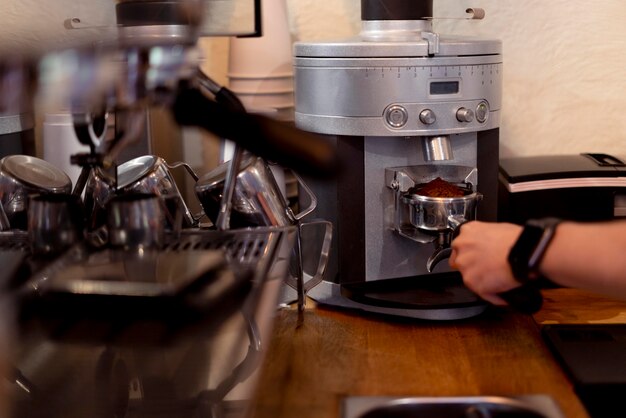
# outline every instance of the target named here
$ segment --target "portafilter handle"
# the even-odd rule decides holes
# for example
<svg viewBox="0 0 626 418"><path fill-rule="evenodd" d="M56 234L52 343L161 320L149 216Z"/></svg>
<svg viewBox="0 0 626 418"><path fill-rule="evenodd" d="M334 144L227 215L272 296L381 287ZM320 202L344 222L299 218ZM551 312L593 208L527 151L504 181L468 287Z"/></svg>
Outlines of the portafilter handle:
<svg viewBox="0 0 626 418"><path fill-rule="evenodd" d="M453 215L448 216L448 222L449 230L440 232L440 238L438 246L426 262L427 271L431 273L437 264L443 260L450 257L452 250L450 246L451 242L458 235L461 225L467 221L464 216Z"/></svg>
<svg viewBox="0 0 626 418"><path fill-rule="evenodd" d="M174 117L178 123L184 126L198 126L220 136L231 140L256 155L284 166L296 169L299 173L319 178L328 178L337 174L340 167L335 148L328 140L318 135L301 130L293 126L262 116L233 110L206 97L200 90L193 88L181 88L177 93L176 100L172 107Z"/></svg>

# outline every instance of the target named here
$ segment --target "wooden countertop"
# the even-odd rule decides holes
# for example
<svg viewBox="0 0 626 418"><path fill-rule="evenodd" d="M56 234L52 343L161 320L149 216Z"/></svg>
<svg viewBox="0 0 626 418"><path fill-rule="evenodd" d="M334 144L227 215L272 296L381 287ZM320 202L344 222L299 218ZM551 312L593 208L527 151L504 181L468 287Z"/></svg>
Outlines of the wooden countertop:
<svg viewBox="0 0 626 418"><path fill-rule="evenodd" d="M253 418L339 418L341 401L347 396L373 395L378 396L450 396L547 394L554 398L568 418L587 418L586 413L567 378L541 340L540 328L533 317L495 308L478 317L462 321L436 322L405 320L323 308L310 308L305 312L304 323L298 327L298 316L295 310L283 310L278 313L274 334L261 377L253 414ZM547 311L544 319L549 320L552 311Z"/></svg>
<svg viewBox="0 0 626 418"><path fill-rule="evenodd" d="M539 324L583 324L606 323L615 323L622 324L626 323L626 302L608 298L581 290L560 288L562 289L551 289L542 291L544 298L544 304L542 310L533 316Z"/></svg>

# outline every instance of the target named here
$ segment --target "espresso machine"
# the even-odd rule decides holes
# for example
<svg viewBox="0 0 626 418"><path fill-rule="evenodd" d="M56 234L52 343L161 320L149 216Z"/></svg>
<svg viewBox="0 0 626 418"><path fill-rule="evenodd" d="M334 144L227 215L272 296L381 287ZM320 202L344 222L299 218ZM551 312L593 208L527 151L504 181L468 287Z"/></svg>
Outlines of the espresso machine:
<svg viewBox="0 0 626 418"><path fill-rule="evenodd" d="M334 222L336 238L326 279L307 294L319 303L386 314L425 319L446 320L470 317L485 311L486 304L464 287L459 274L450 270L446 259L451 252L450 243L456 228L471 219L496 220L500 117L502 88L502 46L500 41L441 35L433 30L433 0L362 0L362 30L358 36L346 40L296 43L294 50L296 114L295 119L297 127L331 137L341 159L348 162L337 181L315 183L314 189L319 201L317 215ZM464 189L461 198L431 198L418 195L420 187L438 178ZM483 19L484 10L467 8L467 20Z"/></svg>
<svg viewBox="0 0 626 418"><path fill-rule="evenodd" d="M172 178L152 171L153 167L167 168L162 160L151 155L134 161L127 171L115 170L115 160L146 139L147 113L156 108L169 112L177 124L203 128L232 141L256 155L309 173L333 171L335 151L324 139L261 115L247 115L235 96L201 71L196 45L199 35L259 35L259 0L208 1L210 0L101 0L117 10L118 35L114 41L76 43L74 47L28 54L0 55L0 115L18 115L31 108L35 95L47 106L70 109L76 136L91 152L66 157L84 169L73 191L68 177L61 194L48 193L49 180L57 178L51 164L36 164L35 157L15 155L0 173L4 181L0 195L29 202L14 212L26 217L27 231L6 220L0 231L0 258L6 267L0 276L0 377L4 384L0 394L0 415L4 417L234 417L246 416L271 328L279 294L296 241L294 226L232 229L227 218L224 229L183 225ZM92 231L81 223L89 217L79 197L91 178L101 191L112 190L104 223ZM79 16L68 20L67 30L81 32ZM100 172L112 169L115 182L101 181ZM240 167L234 164L229 179L234 188ZM166 212L173 208L173 229L166 228ZM115 133L109 137L108 118L115 113ZM112 210L117 201L133 210L123 213ZM134 190L138 179L144 180L149 192ZM235 24L243 12L251 24ZM50 245L63 237L63 246ZM141 238L149 234L155 238L149 242ZM126 223L117 229L113 220ZM10 402L12 411L3 409Z"/></svg>

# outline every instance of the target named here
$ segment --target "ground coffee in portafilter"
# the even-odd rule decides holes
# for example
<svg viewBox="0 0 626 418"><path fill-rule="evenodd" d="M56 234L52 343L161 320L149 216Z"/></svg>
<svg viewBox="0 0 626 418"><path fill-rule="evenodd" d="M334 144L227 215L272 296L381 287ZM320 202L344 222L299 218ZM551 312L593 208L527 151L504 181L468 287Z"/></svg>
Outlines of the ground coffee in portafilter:
<svg viewBox="0 0 626 418"><path fill-rule="evenodd" d="M415 194L430 197L443 197L447 198L454 197L462 197L466 194L463 189L438 177L437 178L423 185L414 186L408 190L409 194Z"/></svg>

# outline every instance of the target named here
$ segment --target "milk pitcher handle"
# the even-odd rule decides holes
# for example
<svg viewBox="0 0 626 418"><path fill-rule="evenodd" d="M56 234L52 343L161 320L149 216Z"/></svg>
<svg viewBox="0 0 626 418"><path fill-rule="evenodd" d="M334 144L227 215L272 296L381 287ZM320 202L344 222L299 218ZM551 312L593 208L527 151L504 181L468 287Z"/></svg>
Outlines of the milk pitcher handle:
<svg viewBox="0 0 626 418"><path fill-rule="evenodd" d="M317 269L313 276L310 279L303 283L303 290L305 295L311 289L318 285L323 279L327 267L331 243L332 241L333 227L331 222L323 220L312 220L312 221L300 224L300 228L309 225L324 225L325 229L324 236L321 248Z"/></svg>
<svg viewBox="0 0 626 418"><path fill-rule="evenodd" d="M180 194L178 198L181 202L182 208L184 213L180 214L177 210L175 214L175 219L171 219L174 226L174 235L178 236L182 227L182 219L178 219L182 215L185 219L189 226L195 226L199 221L202 215L193 215L189 210L184 198ZM194 183L198 181L199 177L190 165L184 162L178 162L170 163L164 162L165 166L169 169L174 169L178 168L183 167L186 171L194 180Z"/></svg>
<svg viewBox="0 0 626 418"><path fill-rule="evenodd" d="M166 166L170 169L173 169L178 168L182 166L188 173L196 182L198 181L199 177L192 168L189 164L182 162L175 162L170 164L166 162Z"/></svg>
<svg viewBox="0 0 626 418"><path fill-rule="evenodd" d="M11 229L10 223L7 216L3 206L1 202L0 203L0 231L7 231Z"/></svg>
<svg viewBox="0 0 626 418"><path fill-rule="evenodd" d="M294 219L298 221L305 217L307 215L314 211L317 206L317 199L312 190L310 189L299 175L293 171L292 172L302 189L309 196L310 202L309 206L305 209L298 213L293 215Z"/></svg>

